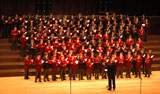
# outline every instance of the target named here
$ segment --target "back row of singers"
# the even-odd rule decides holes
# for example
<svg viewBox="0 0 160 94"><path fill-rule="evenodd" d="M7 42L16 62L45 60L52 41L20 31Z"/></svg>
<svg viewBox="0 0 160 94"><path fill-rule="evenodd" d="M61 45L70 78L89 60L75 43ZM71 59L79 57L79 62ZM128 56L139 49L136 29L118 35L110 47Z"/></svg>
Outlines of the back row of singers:
<svg viewBox="0 0 160 94"><path fill-rule="evenodd" d="M118 57L116 53L115 54L106 56L103 57L101 53L99 53L95 58L94 53L89 57L88 58L85 52L85 54L79 53L81 54L73 55L71 51L67 57L66 57L62 54L58 56L55 54L49 59L47 52L42 58L40 54L36 57L36 59L35 60L31 59L29 59L29 55L26 56L24 60L25 78L25 79L29 79L28 75L29 71L29 67L30 63L36 62L35 63L36 72L35 77L35 82L37 82L38 77L40 82L41 82L41 71L43 66L44 81L46 82L46 80L49 81L49 77L48 77L50 69L51 67L52 71L52 80L55 81L56 79L57 69L60 68L60 77L62 81L67 79L65 75L68 69L69 78L71 81L72 77L75 81L77 74L79 78L79 80L84 80L84 76L86 73L87 79L87 80L91 80L92 72L95 77L96 81L97 80L99 79L99 75L102 75L102 79L106 79L107 77L107 73L105 70L106 67L107 69L107 65L111 63L111 58L113 57L117 67L117 72L116 70L117 78L119 78L119 75L122 79L123 77L123 70L125 66L126 76L126 78L131 78L131 69L135 70L135 77L139 76L140 78L141 76L141 71L143 63L144 62L145 73L145 77L150 77L152 60L153 56L152 57L149 53L145 56L140 54L132 56L130 50L126 56L124 56L122 51ZM144 61L143 59L144 57Z"/></svg>

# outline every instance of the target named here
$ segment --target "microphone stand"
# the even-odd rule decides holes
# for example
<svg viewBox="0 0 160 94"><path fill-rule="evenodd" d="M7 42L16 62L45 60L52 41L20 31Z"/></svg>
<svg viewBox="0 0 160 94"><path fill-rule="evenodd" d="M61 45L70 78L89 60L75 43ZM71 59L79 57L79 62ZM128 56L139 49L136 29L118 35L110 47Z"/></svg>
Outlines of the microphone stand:
<svg viewBox="0 0 160 94"><path fill-rule="evenodd" d="M70 94L71 94L71 93L72 87L71 89L72 81L72 77L70 80Z"/></svg>
<svg viewBox="0 0 160 94"><path fill-rule="evenodd" d="M142 93L142 76L140 79L140 94Z"/></svg>

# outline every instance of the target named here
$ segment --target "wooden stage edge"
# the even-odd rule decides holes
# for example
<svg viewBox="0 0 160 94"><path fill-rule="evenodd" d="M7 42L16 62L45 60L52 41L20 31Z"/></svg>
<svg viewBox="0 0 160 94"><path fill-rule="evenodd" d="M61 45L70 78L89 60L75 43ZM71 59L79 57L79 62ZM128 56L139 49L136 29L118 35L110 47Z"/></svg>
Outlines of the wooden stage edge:
<svg viewBox="0 0 160 94"><path fill-rule="evenodd" d="M106 79L94 80L92 77L92 80L87 80L79 81L78 79L74 81L72 81L72 90L71 94L154 94L160 94L160 71L153 71L151 77L149 78L142 77L141 92L141 93L140 92L140 79L138 78L134 78L134 76L133 75L131 79L127 78L121 79L116 79L116 90L114 91L108 91L106 87L108 83L108 79ZM35 83L34 80L34 76L30 76L31 79L27 80L25 80L24 81L23 76L19 76L15 77L0 77L0 94L70 94L70 80L62 81L59 78L57 81L43 82L43 79L41 83L39 82ZM51 79L51 76L50 77Z"/></svg>

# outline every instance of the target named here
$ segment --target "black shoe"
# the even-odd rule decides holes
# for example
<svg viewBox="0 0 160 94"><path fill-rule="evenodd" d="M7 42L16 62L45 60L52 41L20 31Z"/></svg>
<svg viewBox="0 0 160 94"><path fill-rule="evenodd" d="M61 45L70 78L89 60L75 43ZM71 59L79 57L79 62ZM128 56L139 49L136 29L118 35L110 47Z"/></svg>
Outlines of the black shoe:
<svg viewBox="0 0 160 94"><path fill-rule="evenodd" d="M37 80L34 81L37 82Z"/></svg>
<svg viewBox="0 0 160 94"><path fill-rule="evenodd" d="M46 80L43 81L46 82Z"/></svg>
<svg viewBox="0 0 160 94"><path fill-rule="evenodd" d="M41 80L38 82L43 82Z"/></svg>
<svg viewBox="0 0 160 94"><path fill-rule="evenodd" d="M112 89L115 90L115 88Z"/></svg>
<svg viewBox="0 0 160 94"><path fill-rule="evenodd" d="M107 89L111 91L111 88Z"/></svg>
<svg viewBox="0 0 160 94"><path fill-rule="evenodd" d="M49 82L51 80L46 80Z"/></svg>

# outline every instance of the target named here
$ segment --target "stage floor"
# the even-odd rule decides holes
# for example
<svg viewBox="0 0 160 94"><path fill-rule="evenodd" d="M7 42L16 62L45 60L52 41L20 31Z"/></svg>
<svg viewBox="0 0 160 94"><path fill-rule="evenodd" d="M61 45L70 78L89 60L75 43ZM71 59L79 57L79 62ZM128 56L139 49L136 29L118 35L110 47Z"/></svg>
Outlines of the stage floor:
<svg viewBox="0 0 160 94"><path fill-rule="evenodd" d="M47 82L43 82L43 79L41 83L39 82L35 83L34 80L34 76L31 76L29 80L24 80L22 75L18 77L0 77L0 94L70 94L70 80L62 81L59 78L57 81L53 82L54 81ZM126 78L122 79L117 79L116 82L116 90L114 91L108 91L106 87L108 83L108 79L102 80L94 80L92 77L92 80L86 80L80 81L77 79L76 81L72 81L72 94L140 94L140 80L139 78L134 78L133 75L131 79L128 78L127 80ZM141 87L142 92L141 94L160 94L160 71L153 71L153 72L150 78L142 78L142 89Z"/></svg>

